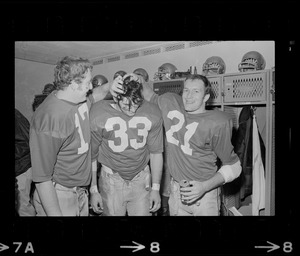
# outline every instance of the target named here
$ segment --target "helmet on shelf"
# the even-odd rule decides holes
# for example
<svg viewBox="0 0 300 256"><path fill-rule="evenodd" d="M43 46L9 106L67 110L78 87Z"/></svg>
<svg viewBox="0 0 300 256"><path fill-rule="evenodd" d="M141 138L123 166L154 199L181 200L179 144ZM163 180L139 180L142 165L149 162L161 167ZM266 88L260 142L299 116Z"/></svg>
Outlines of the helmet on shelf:
<svg viewBox="0 0 300 256"><path fill-rule="evenodd" d="M266 62L264 58L259 52L255 51L248 51L242 58L242 60L240 64L239 62L238 69L240 72L253 71L260 70L264 70L265 66L266 66Z"/></svg>
<svg viewBox="0 0 300 256"><path fill-rule="evenodd" d="M211 56L205 61L202 67L202 69L203 75L207 76L211 75L220 74L224 74L226 70L226 65L222 58L218 56Z"/></svg>
<svg viewBox="0 0 300 256"><path fill-rule="evenodd" d="M134 74L142 76L144 78L145 82L148 82L149 80L149 76L146 70L142 68L138 68L133 71Z"/></svg>
<svg viewBox="0 0 300 256"><path fill-rule="evenodd" d="M93 88L100 86L104 84L108 83L108 81L106 77L102 75L96 75L92 80L92 84Z"/></svg>
<svg viewBox="0 0 300 256"><path fill-rule="evenodd" d="M120 70L116 72L113 77L113 80L120 75L122 77L126 75L128 73L122 70Z"/></svg>
<svg viewBox="0 0 300 256"><path fill-rule="evenodd" d="M155 73L154 78L155 81L160 80L169 80L174 78L176 70L177 70L176 66L170 63L164 63L158 68L158 72Z"/></svg>

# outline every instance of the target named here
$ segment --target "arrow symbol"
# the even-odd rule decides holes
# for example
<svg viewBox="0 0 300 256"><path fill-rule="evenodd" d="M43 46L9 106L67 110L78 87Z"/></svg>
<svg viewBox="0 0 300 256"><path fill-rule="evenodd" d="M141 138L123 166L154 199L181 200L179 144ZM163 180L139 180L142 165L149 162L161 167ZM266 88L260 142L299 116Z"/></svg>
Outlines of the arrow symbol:
<svg viewBox="0 0 300 256"><path fill-rule="evenodd" d="M0 252L5 250L9 249L9 247L1 243L0 244Z"/></svg>
<svg viewBox="0 0 300 256"><path fill-rule="evenodd" d="M255 248L264 248L271 249L266 252L271 252L272 251L280 248L281 247L277 245L268 241L266 242L272 246L255 246Z"/></svg>
<svg viewBox="0 0 300 256"><path fill-rule="evenodd" d="M136 249L132 251L135 252L139 250L141 250L145 248L145 246L136 242L132 241L135 245L136 244L137 245L129 246L120 246L120 248L127 248Z"/></svg>

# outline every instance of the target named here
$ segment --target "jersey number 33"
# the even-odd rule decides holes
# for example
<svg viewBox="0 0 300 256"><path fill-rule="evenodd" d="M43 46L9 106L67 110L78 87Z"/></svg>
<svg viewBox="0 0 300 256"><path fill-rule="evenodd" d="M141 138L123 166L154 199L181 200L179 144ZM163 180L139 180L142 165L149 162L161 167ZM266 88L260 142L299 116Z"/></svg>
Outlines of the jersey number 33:
<svg viewBox="0 0 300 256"><path fill-rule="evenodd" d="M120 138L120 142L118 146L114 143L116 142L112 140L108 140L108 144L111 149L115 152L123 152L129 145L136 150L145 146L147 140L148 132L151 128L152 123L151 122L147 117L134 117L127 122L122 119L123 118L117 117L112 117L107 120L105 124L105 128L108 132L110 131L114 131L114 134L116 138ZM142 137L142 141L138 143L137 139L129 139L127 131L132 128L137 130L137 136L138 136ZM137 129L138 125L138 124L142 124L144 128L140 129ZM117 127L120 129L115 130L113 129ZM115 125L118 124L118 126Z"/></svg>

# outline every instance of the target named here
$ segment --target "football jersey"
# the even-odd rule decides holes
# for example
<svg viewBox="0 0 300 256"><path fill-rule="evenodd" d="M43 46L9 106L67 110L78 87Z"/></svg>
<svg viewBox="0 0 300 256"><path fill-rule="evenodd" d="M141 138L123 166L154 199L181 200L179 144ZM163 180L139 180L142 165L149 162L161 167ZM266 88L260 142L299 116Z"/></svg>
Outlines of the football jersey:
<svg viewBox="0 0 300 256"><path fill-rule="evenodd" d="M166 160L171 176L178 182L184 179L189 180L204 181L209 179L214 176L217 170L217 157L220 159L223 165L229 164L233 164L239 160L233 149L231 142L232 126L232 121L229 115L223 111L215 110L208 110L204 113L196 114L190 114L185 111L183 102L181 96L174 93L166 93L159 96L155 94L151 99L151 102L158 104L163 116L166 139L167 143L166 148Z"/></svg>
<svg viewBox="0 0 300 256"><path fill-rule="evenodd" d="M118 172L121 177L126 180L130 180L146 167L150 158L150 153L156 154L163 152L163 122L160 110L157 105L145 101L137 110L134 116L128 116L119 110L116 109L111 105L115 103L114 100L100 101L92 105L90 115L91 137L92 161L98 159L98 162L110 168L115 172Z"/></svg>
<svg viewBox="0 0 300 256"><path fill-rule="evenodd" d="M85 186L89 185L91 180L91 166L90 137L89 115L90 101L77 104L57 98L55 95L56 91L53 91L44 101L34 113L32 120L30 131L30 144L33 182L42 182L52 180L66 187Z"/></svg>

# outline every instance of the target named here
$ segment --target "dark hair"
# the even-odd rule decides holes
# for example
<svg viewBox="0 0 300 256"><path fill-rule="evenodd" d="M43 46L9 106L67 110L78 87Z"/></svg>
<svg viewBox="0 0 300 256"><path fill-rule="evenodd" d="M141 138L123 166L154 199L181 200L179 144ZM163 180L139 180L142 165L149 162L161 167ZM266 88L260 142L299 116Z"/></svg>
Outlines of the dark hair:
<svg viewBox="0 0 300 256"><path fill-rule="evenodd" d="M54 84L49 83L45 85L43 90L42 93L42 94L35 95L34 100L32 104L32 108L34 112L37 108L46 98L51 92L57 89L56 85Z"/></svg>
<svg viewBox="0 0 300 256"><path fill-rule="evenodd" d="M122 94L118 94L117 99L118 103L124 98L128 98L129 100L129 108L131 107L132 103L139 105L140 105L143 103L144 99L142 92L143 87L142 84L134 80L129 81L131 77L129 75L123 82L123 87L124 93Z"/></svg>
<svg viewBox="0 0 300 256"><path fill-rule="evenodd" d="M42 93L42 94L46 94L47 95L51 93L52 91L56 90L56 86L53 84L49 83L45 85L43 90Z"/></svg>
<svg viewBox="0 0 300 256"><path fill-rule="evenodd" d="M32 104L32 108L34 112L35 111L41 103L45 100L48 95L46 94L38 94L40 95L35 95L34 100Z"/></svg>
<svg viewBox="0 0 300 256"><path fill-rule="evenodd" d="M54 70L54 76L55 80L54 82L57 87L58 90L62 90L66 87L74 80L79 83L85 78L84 74L86 73L88 69L92 70L93 68L92 64L90 63L88 59L84 59L79 57L67 56L57 63L57 65Z"/></svg>
<svg viewBox="0 0 300 256"><path fill-rule="evenodd" d="M186 77L185 81L190 80L199 80L203 81L205 89L205 95L208 94L210 95L211 93L211 85L209 81L205 76L198 74L191 74Z"/></svg>

